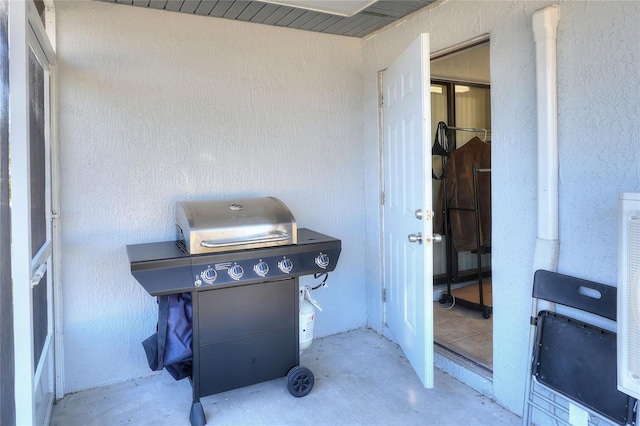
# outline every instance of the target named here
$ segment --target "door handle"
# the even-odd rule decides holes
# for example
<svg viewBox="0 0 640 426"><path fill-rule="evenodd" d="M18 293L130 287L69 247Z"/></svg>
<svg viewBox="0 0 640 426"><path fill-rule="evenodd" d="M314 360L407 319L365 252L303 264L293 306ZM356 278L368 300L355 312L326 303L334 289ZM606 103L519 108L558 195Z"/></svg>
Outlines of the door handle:
<svg viewBox="0 0 640 426"><path fill-rule="evenodd" d="M432 236L428 236L424 239L427 241L425 241L427 245L432 245L432 243L438 243L442 242L442 235L433 233Z"/></svg>
<svg viewBox="0 0 640 426"><path fill-rule="evenodd" d="M418 242L416 243L422 244L422 235L419 231L417 234L409 234L408 237L409 242L414 243Z"/></svg>
<svg viewBox="0 0 640 426"><path fill-rule="evenodd" d="M36 271L31 278L31 288L32 288L39 284L40 282L44 276L47 270L47 265L48 264L44 263L38 267Z"/></svg>
<svg viewBox="0 0 640 426"><path fill-rule="evenodd" d="M442 242L442 235L434 233L432 236L428 236L425 238L426 242L427 245L431 245L433 243L438 243ZM422 244L423 242L422 234L419 232L416 234L409 234L408 237L409 242Z"/></svg>

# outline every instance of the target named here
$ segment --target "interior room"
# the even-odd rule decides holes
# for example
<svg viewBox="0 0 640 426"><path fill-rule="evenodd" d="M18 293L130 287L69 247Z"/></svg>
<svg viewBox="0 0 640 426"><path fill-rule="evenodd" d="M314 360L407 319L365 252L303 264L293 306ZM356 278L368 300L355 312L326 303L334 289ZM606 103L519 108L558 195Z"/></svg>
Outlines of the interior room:
<svg viewBox="0 0 640 426"><path fill-rule="evenodd" d="M492 371L493 333L491 278L490 226L491 216L491 185L490 176L491 154L490 146L491 140L490 43L488 39L479 39L470 46L431 60L431 113L433 177L434 232L442 235L444 240L434 246L434 338L437 345L460 356L484 369L489 375ZM481 149L482 155L477 162L447 168L447 162L459 158L450 154L476 138L482 140ZM474 167L483 171L468 180L468 193L457 196L462 181L452 174ZM456 226L451 226L452 216L443 217L452 208L457 209L449 215L458 215ZM480 240L476 241L476 205L478 216L478 228L486 227L479 234ZM448 242L459 235L464 237L457 245ZM487 209L486 215L480 213L480 209Z"/></svg>
<svg viewBox="0 0 640 426"><path fill-rule="evenodd" d="M275 197L287 205L298 227L314 230L341 241L341 256L325 282L309 274L298 278L321 308L315 315L313 354L345 354L349 341L365 343L361 357L382 347L389 357L402 360L406 389L403 410L437 392L465 395L461 400L490 402L507 425L522 415L531 363L533 274L541 268L617 287L619 192L640 192L639 132L640 56L637 32L640 2L567 0L430 0L374 2L355 12L318 12L268 2L218 1L47 0L42 2L2 0L3 97L0 162L1 268L0 411L9 424L46 424L55 405L75 395L77 401L95 389L110 389L167 379L151 370L141 342L157 331L159 302L133 276L127 246L176 241L177 203ZM456 161L433 154L436 138L455 157L477 143L490 150L490 164L477 180L484 190L472 215L489 213L469 247L461 244L452 228L438 227L440 214L456 207L450 198L442 209L443 175ZM555 76L556 89L547 109L537 104L540 45L556 48L546 67ZM334 366L354 395L364 391L372 372L348 364ZM387 184L391 170L413 173L400 179L416 203L395 203L401 191ZM557 17L557 26L533 23L540 10ZM406 115L391 115L394 103L403 103ZM347 419L348 406L330 414ZM175 389L189 389L189 380L175 382ZM414 151L398 148L397 142L409 141ZM403 213L397 221L388 213L395 207ZM227 394L208 399L213 408ZM332 382L319 370L319 384ZM393 159L412 161L409 169ZM187 283L196 288L200 273Z"/></svg>

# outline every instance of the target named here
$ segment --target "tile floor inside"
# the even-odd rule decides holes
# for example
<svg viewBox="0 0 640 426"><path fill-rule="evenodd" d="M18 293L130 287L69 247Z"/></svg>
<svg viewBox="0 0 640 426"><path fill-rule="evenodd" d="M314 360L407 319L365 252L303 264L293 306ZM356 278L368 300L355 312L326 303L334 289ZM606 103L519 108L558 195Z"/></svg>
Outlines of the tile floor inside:
<svg viewBox="0 0 640 426"><path fill-rule="evenodd" d="M451 308L451 303L442 304L434 300L434 337L435 343L463 356L478 364L489 372L493 372L493 315L488 319L483 318L481 311L475 310L455 304ZM479 291L476 282L461 289L452 291L454 295L458 294L463 295ZM490 281L482 283L485 288L484 304L491 306L491 285Z"/></svg>

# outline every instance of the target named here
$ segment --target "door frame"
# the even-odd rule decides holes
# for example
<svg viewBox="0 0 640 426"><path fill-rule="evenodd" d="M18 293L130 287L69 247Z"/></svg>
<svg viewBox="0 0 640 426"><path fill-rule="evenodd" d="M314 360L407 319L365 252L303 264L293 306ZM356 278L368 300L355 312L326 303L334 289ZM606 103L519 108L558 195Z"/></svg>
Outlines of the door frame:
<svg viewBox="0 0 640 426"><path fill-rule="evenodd" d="M12 187L11 206L11 261L13 288L13 305L15 396L16 424L36 424L42 421L48 423L54 396L54 319L53 288L54 279L52 254L53 250L52 219L53 187L51 154L54 150L55 140L51 125L55 102L51 95L55 92L55 80L51 78L55 59L55 54L33 0L21 1L9 1L9 29L10 115L11 183ZM29 83L29 53L31 49L44 70L45 137L45 213L47 242L34 257L31 252L30 218ZM35 285L47 285L47 336L38 363L34 366L33 317L33 307L32 290ZM47 281L40 282L46 271ZM39 263L44 259L49 259L43 264ZM43 404L38 405L38 396ZM47 388L41 389L40 383Z"/></svg>

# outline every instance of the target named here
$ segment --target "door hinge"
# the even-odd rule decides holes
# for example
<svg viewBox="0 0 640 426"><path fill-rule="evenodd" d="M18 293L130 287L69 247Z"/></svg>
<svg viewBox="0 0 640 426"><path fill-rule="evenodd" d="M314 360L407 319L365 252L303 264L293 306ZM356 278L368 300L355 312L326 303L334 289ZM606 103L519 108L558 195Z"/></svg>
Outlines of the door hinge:
<svg viewBox="0 0 640 426"><path fill-rule="evenodd" d="M383 288L382 291L382 302L385 303L386 303L386 289Z"/></svg>
<svg viewBox="0 0 640 426"><path fill-rule="evenodd" d="M381 193L381 205L385 206L385 193L383 190Z"/></svg>

